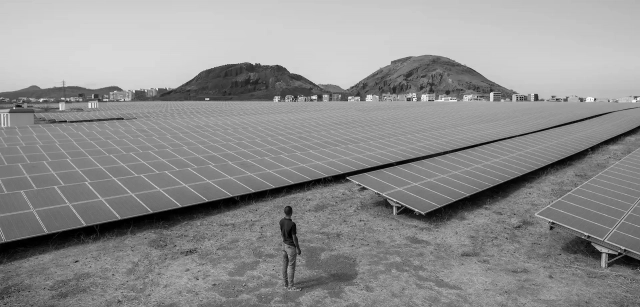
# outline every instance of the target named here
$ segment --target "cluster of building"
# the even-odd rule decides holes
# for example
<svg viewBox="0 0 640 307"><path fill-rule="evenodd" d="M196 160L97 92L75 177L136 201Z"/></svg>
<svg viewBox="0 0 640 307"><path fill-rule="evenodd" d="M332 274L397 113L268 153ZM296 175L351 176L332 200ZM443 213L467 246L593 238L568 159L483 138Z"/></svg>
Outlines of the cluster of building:
<svg viewBox="0 0 640 307"><path fill-rule="evenodd" d="M366 96L364 101L447 101L454 102L459 98L446 95L438 95L436 100L436 93L430 93L422 94L419 98L417 93L397 94L385 93L387 94L377 95L370 94ZM463 95L463 101L500 101L504 102L539 101L544 101L546 100L540 98L538 94L534 93L528 94L514 94L509 98L503 97L501 92L492 92L488 94L471 94ZM640 103L640 96L628 96L617 99L598 99L594 97L581 97L573 95L562 97L552 96L545 101L559 102L594 102L598 101L620 103ZM275 96L273 101L277 102L282 101L288 102L321 101L341 101L343 97L339 94L325 95L313 95L308 97L301 95L296 97L292 95L286 95L283 101L280 96ZM347 96L345 101L361 101L361 96Z"/></svg>
<svg viewBox="0 0 640 307"><path fill-rule="evenodd" d="M308 96L300 95L296 96L292 95L288 95L284 96L284 101L281 96L274 96L273 102L278 102L282 101L287 102L309 102L326 101L324 102L331 101L341 101L343 95L339 94L326 94L322 95L314 95Z"/></svg>
<svg viewBox="0 0 640 307"><path fill-rule="evenodd" d="M364 101L458 101L457 97L453 97L446 95L439 95L437 99L435 93L425 93L420 96L416 93L398 94L384 93L386 94L379 95L367 94ZM296 97L292 95L285 96L283 101L281 96L275 96L273 100L274 102L278 102L282 101L287 102L322 101L341 101L343 97L339 94L323 95L318 95L306 96L300 95ZM500 92L493 92L488 95L484 94L480 94L464 95L464 101L501 101L502 96ZM361 101L361 96L347 96L345 101ZM537 100L537 94L533 94L531 95Z"/></svg>
<svg viewBox="0 0 640 307"><path fill-rule="evenodd" d="M153 99L157 97L162 94L171 90L171 88L151 88L149 89L142 89L134 90L118 91L110 92L106 99L109 101L125 101L144 100L148 100Z"/></svg>

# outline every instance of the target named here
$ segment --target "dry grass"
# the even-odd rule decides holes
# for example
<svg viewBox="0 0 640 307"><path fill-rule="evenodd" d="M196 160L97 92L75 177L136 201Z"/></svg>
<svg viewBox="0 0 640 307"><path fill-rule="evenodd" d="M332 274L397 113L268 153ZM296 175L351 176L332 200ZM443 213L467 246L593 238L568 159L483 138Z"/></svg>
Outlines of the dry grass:
<svg viewBox="0 0 640 307"><path fill-rule="evenodd" d="M0 254L0 304L15 306L405 306L637 306L640 301L640 261L624 257L607 270L599 269L599 253L584 241L569 234L549 231L544 221L534 217L535 212L640 146L640 132L636 130L589 151L423 216L404 211L400 216L391 216L391 207L380 197L343 179L322 182L249 198L199 206L52 236L3 245ZM283 291L279 285L280 258L278 221L285 205L294 206L294 220L298 223L303 254L299 259L296 281L304 290L296 293Z"/></svg>

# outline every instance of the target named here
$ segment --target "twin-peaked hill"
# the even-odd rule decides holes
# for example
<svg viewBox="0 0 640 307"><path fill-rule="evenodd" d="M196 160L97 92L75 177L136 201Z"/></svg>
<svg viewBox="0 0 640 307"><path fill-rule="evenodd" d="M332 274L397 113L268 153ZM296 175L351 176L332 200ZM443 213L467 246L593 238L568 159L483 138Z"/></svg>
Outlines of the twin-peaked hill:
<svg viewBox="0 0 640 307"><path fill-rule="evenodd" d="M323 94L328 93L341 93L360 96L371 94L394 93L398 94L414 92L419 94L430 93L443 94L460 97L467 93L488 93L492 91L500 91L507 98L515 92L489 80L471 68L445 57L430 55L408 57L392 61L391 64L378 70L347 90L331 84L318 85L302 76L290 72L280 65L267 65L244 63L223 65L203 71L180 87L161 95L162 100L190 100L206 98L229 100L268 100L274 96Z"/></svg>
<svg viewBox="0 0 640 307"><path fill-rule="evenodd" d="M509 97L516 92L500 85L488 79L473 69L446 57L430 55L422 55L424 56L407 57L392 61L390 65L381 68L348 89L349 93L360 96L371 94L394 93L398 94L414 92L419 94L426 93L444 94L459 97L467 93L488 93L492 91L502 92L503 97Z"/></svg>

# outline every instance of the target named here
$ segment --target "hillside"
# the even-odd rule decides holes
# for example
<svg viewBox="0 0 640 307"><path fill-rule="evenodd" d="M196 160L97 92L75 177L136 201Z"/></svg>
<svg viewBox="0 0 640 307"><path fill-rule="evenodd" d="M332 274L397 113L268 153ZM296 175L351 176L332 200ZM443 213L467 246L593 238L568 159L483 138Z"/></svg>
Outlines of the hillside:
<svg viewBox="0 0 640 307"><path fill-rule="evenodd" d="M44 89L34 85L24 89L10 92L1 92L0 97L3 97L11 99L16 99L19 97L38 98L62 98L65 93L67 97L71 97L78 96L78 94L83 93L87 96L91 94L98 94L103 95L115 91L122 91L121 87L113 86L97 89L91 89L75 86L71 86L63 88L59 87Z"/></svg>
<svg viewBox="0 0 640 307"><path fill-rule="evenodd" d="M248 100L271 99L277 95L307 95L323 93L327 92L311 81L302 76L291 73L285 68L279 65L266 65L245 63L223 65L200 72L197 76L175 89L161 95L161 99L169 100L190 99L200 99L204 97L213 97L217 99L238 100Z"/></svg>
<svg viewBox="0 0 640 307"><path fill-rule="evenodd" d="M344 93L347 91L345 90L339 86L331 84L318 84L321 88L332 93Z"/></svg>
<svg viewBox="0 0 640 307"><path fill-rule="evenodd" d="M381 68L348 89L348 92L355 95L380 94L389 92L398 94L403 93L415 92L419 94L428 93L443 94L460 97L464 94L471 93L488 93L492 91L502 92L504 98L516 93L488 79L473 69L446 57L430 55L424 55L407 57L392 61L390 65Z"/></svg>

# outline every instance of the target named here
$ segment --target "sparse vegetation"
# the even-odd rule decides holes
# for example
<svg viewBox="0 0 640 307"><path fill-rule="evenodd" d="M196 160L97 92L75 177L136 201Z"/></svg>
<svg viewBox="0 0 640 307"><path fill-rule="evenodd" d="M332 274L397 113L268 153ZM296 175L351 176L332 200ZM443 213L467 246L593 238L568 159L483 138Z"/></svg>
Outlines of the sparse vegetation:
<svg viewBox="0 0 640 307"><path fill-rule="evenodd" d="M3 245L0 254L0 305L15 306L576 306L636 306L640 299L640 261L629 258L618 259L608 270L599 268L599 254L588 242L569 234L548 230L544 221L533 216L535 212L640 146L640 130L636 129L622 137L516 180L493 188L424 216L415 215L405 210L398 216L391 215L391 208L381 197L342 178L337 178L239 199L198 206ZM279 285L280 255L278 222L284 205L293 205L303 252L299 260L296 279L303 292L283 291Z"/></svg>

